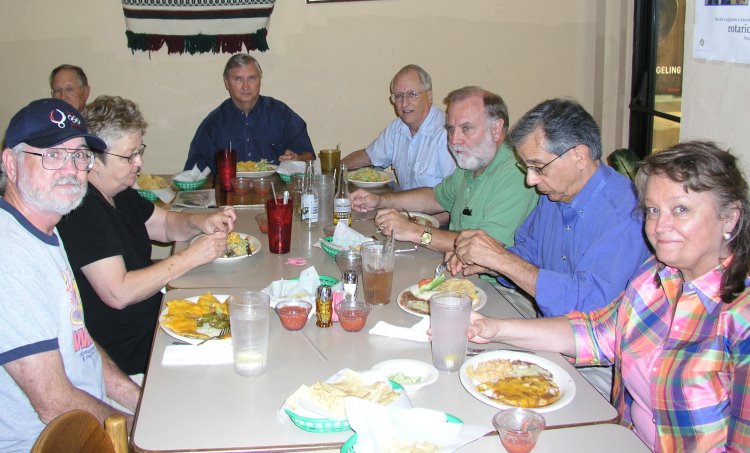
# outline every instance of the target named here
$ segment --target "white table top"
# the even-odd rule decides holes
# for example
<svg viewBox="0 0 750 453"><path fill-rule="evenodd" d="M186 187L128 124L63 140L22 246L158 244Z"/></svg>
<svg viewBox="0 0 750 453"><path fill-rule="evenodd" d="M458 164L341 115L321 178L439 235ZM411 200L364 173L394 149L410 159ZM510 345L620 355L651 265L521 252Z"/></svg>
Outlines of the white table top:
<svg viewBox="0 0 750 453"><path fill-rule="evenodd" d="M608 453L646 453L651 451L637 436L634 432L620 425L614 424L599 424L584 426L545 430L540 436L532 453L552 453L565 452L588 453L600 453L604 451ZM506 451L502 446L498 436L493 435L480 438L456 451L460 453L494 453Z"/></svg>
<svg viewBox="0 0 750 453"><path fill-rule="evenodd" d="M311 320L301 332L285 331L274 312L271 317L268 367L264 374L256 377L243 377L236 374L231 365L164 367L161 363L165 348L174 340L160 330L155 337L150 363L132 437L133 443L139 451L298 451L336 448L351 435L351 431L322 434L306 432L295 426L287 416L278 412L285 399L301 385L324 380L342 368L365 370L384 359L405 358L431 362L430 344L369 335L367 331L379 320L402 326L411 326L420 319L401 310L394 301L398 293L421 278L430 275L442 258L438 253L421 249L397 255L391 305L373 307L364 332L347 333L337 325L329 329L317 328ZM165 300L195 296L209 290L216 294L227 294L232 286L259 290L275 279L296 277L305 266L300 267L284 264L289 257L303 257L323 275L340 276L335 261L318 248L307 249L322 235L321 231L308 232L301 229L299 223L294 224L292 253L274 256L268 252L266 236L259 233L253 218L260 210L240 210L236 230L258 236L264 246L259 254L231 263L213 263L195 270L176 280L170 285L190 288L168 291ZM443 410L460 418L466 423L482 425L492 432L491 418L498 410L472 397L461 384L457 373L441 372L437 382L420 390L411 399L414 406ZM538 353L560 365L573 377L576 387L576 396L568 406L545 415L548 426L578 425L613 421L617 415L615 410L560 354ZM521 316L486 282L475 279L475 283L488 294L488 304L479 311L491 316L512 317ZM355 229L365 224L374 230L372 222L356 222Z"/></svg>

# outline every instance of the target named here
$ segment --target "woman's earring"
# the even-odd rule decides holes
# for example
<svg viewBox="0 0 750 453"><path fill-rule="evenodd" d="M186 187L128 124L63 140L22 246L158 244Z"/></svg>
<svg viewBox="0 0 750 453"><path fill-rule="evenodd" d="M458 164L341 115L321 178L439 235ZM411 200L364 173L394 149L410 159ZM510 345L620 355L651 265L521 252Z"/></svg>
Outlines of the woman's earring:
<svg viewBox="0 0 750 453"><path fill-rule="evenodd" d="M731 238L731 233L727 232L724 232L722 236L725 241L729 241Z"/></svg>

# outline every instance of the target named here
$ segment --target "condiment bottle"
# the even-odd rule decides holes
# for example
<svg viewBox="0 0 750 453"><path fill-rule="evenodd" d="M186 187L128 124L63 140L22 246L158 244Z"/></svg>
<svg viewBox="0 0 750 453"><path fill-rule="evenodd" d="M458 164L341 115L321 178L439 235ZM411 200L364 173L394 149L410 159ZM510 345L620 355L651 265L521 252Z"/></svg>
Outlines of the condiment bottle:
<svg viewBox="0 0 750 453"><path fill-rule="evenodd" d="M350 294L356 298L357 288L358 281L357 272L353 270L345 270L342 275L343 289L346 294Z"/></svg>
<svg viewBox="0 0 750 453"><path fill-rule="evenodd" d="M306 226L309 231L317 227L318 223L319 196L313 185L314 171L312 161L308 161L305 176L305 188L301 197L301 217L302 223Z"/></svg>
<svg viewBox="0 0 750 453"><path fill-rule="evenodd" d="M345 220L350 227L352 224L352 213L351 202L349 197L347 165L342 162L340 166L338 188L334 200L333 224L336 225L341 220Z"/></svg>
<svg viewBox="0 0 750 453"><path fill-rule="evenodd" d="M317 288L316 297L316 315L317 319L316 324L318 327L327 328L333 326L332 317L333 310L332 303L332 291L331 287L321 285Z"/></svg>

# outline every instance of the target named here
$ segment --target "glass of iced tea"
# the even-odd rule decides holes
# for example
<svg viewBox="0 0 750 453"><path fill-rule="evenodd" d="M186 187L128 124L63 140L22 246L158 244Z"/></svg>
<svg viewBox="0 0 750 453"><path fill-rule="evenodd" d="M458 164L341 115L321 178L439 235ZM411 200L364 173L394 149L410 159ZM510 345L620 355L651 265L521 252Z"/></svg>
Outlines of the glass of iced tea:
<svg viewBox="0 0 750 453"><path fill-rule="evenodd" d="M363 287L365 301L370 304L375 305L389 304L390 300L392 287L394 264L394 247L386 248L384 241L369 241L361 245Z"/></svg>

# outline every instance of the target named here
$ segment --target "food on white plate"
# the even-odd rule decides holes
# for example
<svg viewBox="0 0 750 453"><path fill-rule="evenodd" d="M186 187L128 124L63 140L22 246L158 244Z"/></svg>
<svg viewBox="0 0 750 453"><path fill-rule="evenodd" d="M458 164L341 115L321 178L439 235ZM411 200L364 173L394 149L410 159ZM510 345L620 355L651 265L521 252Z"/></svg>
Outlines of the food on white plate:
<svg viewBox="0 0 750 453"><path fill-rule="evenodd" d="M469 296L473 306L479 302L479 293L475 285L470 281L466 279L452 278L447 279L442 275L434 279L424 279L407 290L402 292L398 302L402 306L419 314L429 315L429 301L431 297L442 292L454 292Z"/></svg>
<svg viewBox="0 0 750 453"><path fill-rule="evenodd" d="M139 188L143 190L156 190L168 188L169 184L166 179L160 176L156 175L145 174L141 174L137 176L137 183Z"/></svg>
<svg viewBox="0 0 750 453"><path fill-rule="evenodd" d="M160 321L162 326L181 336L204 339L218 335L222 329L229 327L229 317L228 304L220 301L210 292L200 296L196 302L185 300L171 300L166 302L167 308L166 313L162 316ZM229 337L230 333L224 336Z"/></svg>
<svg viewBox="0 0 750 453"><path fill-rule="evenodd" d="M352 396L386 406L396 400L401 395L392 389L387 383L381 381L369 382L362 377L362 375L352 370L346 369L341 379L333 383L318 381L311 386L301 385L287 400L287 405L296 413L302 404L307 408L311 405L324 411L333 419L345 419L344 397Z"/></svg>
<svg viewBox="0 0 750 453"><path fill-rule="evenodd" d="M250 245L249 239L243 236L236 232L231 232L227 237L226 245L226 249L224 257L227 258L242 256L248 255L248 246L253 251Z"/></svg>
<svg viewBox="0 0 750 453"><path fill-rule="evenodd" d="M262 159L258 162L250 161L243 161L237 162L236 167L237 172L253 172L268 171L275 170L276 166L270 163L266 159Z"/></svg>
<svg viewBox="0 0 750 453"><path fill-rule="evenodd" d="M380 182L387 181L391 178L386 174L382 173L372 168L368 167L364 167L357 170L353 172L349 173L349 179L360 182Z"/></svg>
<svg viewBox="0 0 750 453"><path fill-rule="evenodd" d="M473 382L479 392L496 401L511 406L529 408L538 408L548 406L559 400L561 396L560 388L555 384L552 374L544 368L536 364L519 360L495 359L479 363L473 367L467 367L466 372Z"/></svg>

